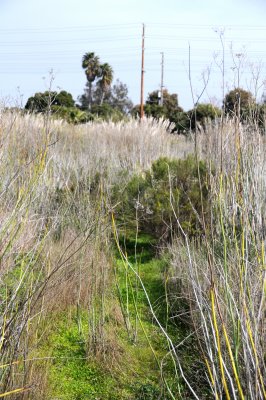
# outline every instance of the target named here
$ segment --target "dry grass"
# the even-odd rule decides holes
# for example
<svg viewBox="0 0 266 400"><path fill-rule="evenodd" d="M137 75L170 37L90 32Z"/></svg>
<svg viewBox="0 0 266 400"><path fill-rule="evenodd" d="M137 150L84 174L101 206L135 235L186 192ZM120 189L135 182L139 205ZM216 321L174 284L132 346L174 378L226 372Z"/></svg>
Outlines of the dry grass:
<svg viewBox="0 0 266 400"><path fill-rule="evenodd" d="M266 371L265 360L266 349L265 344L265 286L266 282L265 265L265 206L266 202L265 157L266 144L263 136L251 127L242 125L237 121L228 121L223 125L212 126L199 136L201 147L210 166L212 175L211 184L212 223L201 243L193 243L179 239L171 248L172 256L173 274L180 285L180 294L190 306L190 312L205 364L210 387L215 399L265 399L265 375Z"/></svg>
<svg viewBox="0 0 266 400"><path fill-rule="evenodd" d="M193 151L193 143L189 138L169 134L168 122L146 119L142 122L135 120L118 123L90 123L78 126L71 126L61 121L51 121L39 116L23 115L0 110L0 194L1 198L0 215L1 262L0 277L1 300L0 333L0 348L2 367L0 392L4 393L14 388L23 389L39 370L23 360L30 358L41 338L46 334L45 317L81 305L88 310L87 320L90 331L88 343L93 351L113 359L114 339L104 331L104 319L109 312L121 324L121 314L115 302L110 301L111 264L109 251L111 230L109 195L113 185L121 179L120 171L127 171L128 175L148 169L153 161L162 156L173 158L184 157ZM212 220L200 244L191 242L185 237L174 242L170 250L172 254L172 273L181 294L190 307L190 312L206 367L206 373L213 398L265 400L265 285L265 241L266 145L264 137L251 126L242 126L237 120L218 122L198 134L198 157L204 157L210 168ZM24 368L15 365L18 360Z"/></svg>
<svg viewBox="0 0 266 400"><path fill-rule="evenodd" d="M88 310L88 323L90 327L89 343L93 343L95 355L98 351L105 354L111 343L104 331L103 321L108 310L108 294L111 287L109 252L108 191L118 178L118 172L125 169L130 173L148 168L158 156L181 157L191 150L190 140L169 134L167 122L148 119L140 123L135 120L118 124L106 123L71 126L61 121L52 121L44 117L10 112L0 109L0 169L1 179L0 188L1 204L0 208L1 224L0 228L1 252L0 286L1 290L0 344L1 362L0 393L6 393L10 390L22 390L13 395L13 399L23 398L24 388L37 377L39 367L28 361L36 352L39 342L49 335L49 328L45 326L45 318L52 313L64 312L80 305ZM116 316L121 323L121 312ZM117 307L112 301L110 307Z"/></svg>

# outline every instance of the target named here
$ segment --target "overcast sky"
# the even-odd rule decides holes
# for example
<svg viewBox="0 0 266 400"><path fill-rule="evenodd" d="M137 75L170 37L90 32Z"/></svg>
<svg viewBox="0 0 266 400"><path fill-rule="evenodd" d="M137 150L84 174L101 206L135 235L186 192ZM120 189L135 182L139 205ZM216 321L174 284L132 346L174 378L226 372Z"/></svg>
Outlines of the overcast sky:
<svg viewBox="0 0 266 400"><path fill-rule="evenodd" d="M145 23L145 99L150 91L159 89L161 76L161 52L164 52L164 86L172 93L178 93L180 105L187 111L196 102L207 82L208 86L198 101L203 102L221 102L224 88L225 92L238 85L238 79L241 87L254 91L257 82L259 100L263 90L263 82L266 78L266 0L260 0L120 0L0 0L0 97L6 104L24 103L30 95L47 89L51 82L49 71L53 70L52 90L64 89L71 92L75 99L82 93L86 82L85 74L81 67L82 55L86 52L95 52L103 62L107 62L114 68L115 76L128 86L130 96L134 103L139 103L140 89L141 38L142 23ZM223 46L225 56L224 60L225 70L224 79L222 74Z"/></svg>

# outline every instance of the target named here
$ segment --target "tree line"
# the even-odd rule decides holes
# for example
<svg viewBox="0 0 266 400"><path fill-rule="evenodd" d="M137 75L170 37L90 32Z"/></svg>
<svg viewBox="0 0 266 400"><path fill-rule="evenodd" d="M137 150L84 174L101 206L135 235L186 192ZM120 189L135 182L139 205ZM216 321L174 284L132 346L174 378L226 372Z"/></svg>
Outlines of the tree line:
<svg viewBox="0 0 266 400"><path fill-rule="evenodd" d="M128 95L128 87L118 79L113 83L114 72L111 66L106 62L102 63L97 55L93 51L83 54L81 65L84 70L87 81L83 93L78 98L76 103L71 94L63 90L59 92L53 91L46 91L42 93L36 93L26 101L25 109L31 112L50 112L57 117L63 118L72 123L82 123L98 119L117 121L129 116L139 117L140 111L140 105L134 105ZM204 128L206 121L218 119L222 114L238 118L242 121L255 120L259 126L265 127L266 105L265 98L262 103L258 104L250 92L239 87L227 92L220 108L210 103L198 103L190 110L186 111L179 105L177 93L169 93L167 89L163 89L163 104L161 104L160 91L156 90L148 94L144 107L145 116L151 116L158 119L163 118L168 119L174 127L173 132L185 133L195 129L199 123Z"/></svg>

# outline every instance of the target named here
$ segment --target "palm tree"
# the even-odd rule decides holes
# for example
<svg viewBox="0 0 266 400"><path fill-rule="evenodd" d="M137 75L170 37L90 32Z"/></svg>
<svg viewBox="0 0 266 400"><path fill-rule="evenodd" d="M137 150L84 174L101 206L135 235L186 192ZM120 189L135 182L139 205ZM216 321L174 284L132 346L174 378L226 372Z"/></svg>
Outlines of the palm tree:
<svg viewBox="0 0 266 400"><path fill-rule="evenodd" d="M94 52L88 52L90 53L85 53L82 59L82 68L86 69L85 70L85 73L88 81L89 93L88 106L89 110L91 110L92 98L92 84L95 80L96 78L101 77L102 73L99 57L97 56L96 56Z"/></svg>
<svg viewBox="0 0 266 400"><path fill-rule="evenodd" d="M99 82L102 92L100 103L100 105L102 105L105 95L111 84L113 80L113 70L111 66L107 63L105 63L100 66L101 70L101 78Z"/></svg>

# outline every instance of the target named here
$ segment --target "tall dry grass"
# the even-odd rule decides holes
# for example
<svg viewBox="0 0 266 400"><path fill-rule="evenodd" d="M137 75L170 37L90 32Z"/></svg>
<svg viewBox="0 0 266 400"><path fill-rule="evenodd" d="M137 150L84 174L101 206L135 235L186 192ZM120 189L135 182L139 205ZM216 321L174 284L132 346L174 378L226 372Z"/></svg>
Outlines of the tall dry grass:
<svg viewBox="0 0 266 400"><path fill-rule="evenodd" d="M266 170L265 155L266 145L265 138L254 126L243 125L236 119L210 126L198 136L200 149L210 167L210 201L212 209L212 220L200 242L189 242L185 234L171 246L172 260L172 276L178 284L177 296L183 297L190 310L190 316L194 333L197 338L211 398L220 399L266 399L265 330L265 295L266 283L265 260L265 218ZM201 399L203 388L195 387L192 379L190 383L195 392L194 397Z"/></svg>
<svg viewBox="0 0 266 400"><path fill-rule="evenodd" d="M37 398L37 393L45 395L45 384L48 353L41 361L38 356L38 347L50 328L46 324L52 321L51 316L81 307L86 309L90 334L86 339L89 351L103 351L108 340L104 330L104 320L107 309L111 278L110 251L110 225L108 196L113 184L117 182L120 170L127 170L129 174L148 168L158 156L182 157L190 151L192 144L187 139L170 135L167 122L147 119L140 123L134 120L117 124L109 123L91 123L80 126L71 126L61 121L54 121L38 115L23 115L18 112L8 112L3 107L0 111L0 194L1 198L0 213L1 262L0 275L0 352L1 356L0 375L0 397L19 398Z"/></svg>
<svg viewBox="0 0 266 400"><path fill-rule="evenodd" d="M61 121L54 121L40 116L26 115L1 109L0 114L0 237L1 241L0 256L0 352L1 356L0 375L0 393L11 398L33 398L37 392L45 394L45 379L37 381L47 365L40 370L40 360L34 360L39 344L49 328L45 325L52 315L81 307L86 308L90 334L87 338L88 351L103 352L109 342L104 327L105 316L108 311L110 283L112 279L110 257L110 210L109 195L114 184L123 183L122 171L127 171L128 175L148 169L153 161L162 156L173 158L184 157L193 151L193 144L190 139L169 134L168 122L146 119L141 123L136 120L118 123L90 123L79 126L71 126ZM198 158L203 157L209 165L212 218L200 243L191 241L184 235L171 245L171 272L177 284L171 298L183 297L188 306L195 338L196 336L207 378L202 387L194 387L193 379L187 382L195 398L200 398L207 386L210 398L223 399L265 399L265 297L266 283L265 260L265 198L266 188L265 139L254 125L243 125L236 119L214 123L198 134L197 141ZM178 352L173 350L178 364Z"/></svg>

